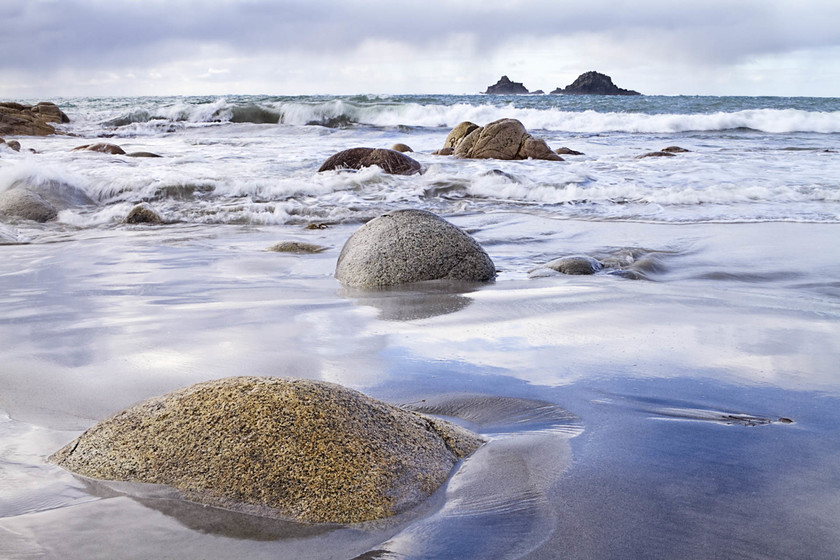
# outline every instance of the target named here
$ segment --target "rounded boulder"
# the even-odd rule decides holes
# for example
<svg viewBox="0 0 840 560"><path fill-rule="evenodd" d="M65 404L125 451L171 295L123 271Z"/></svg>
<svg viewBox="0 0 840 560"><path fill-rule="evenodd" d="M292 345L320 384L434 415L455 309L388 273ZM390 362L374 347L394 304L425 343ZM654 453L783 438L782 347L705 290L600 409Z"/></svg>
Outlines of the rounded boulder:
<svg viewBox="0 0 840 560"><path fill-rule="evenodd" d="M346 150L333 155L324 162L318 171L321 172L339 169L360 169L373 166L379 166L385 173L400 175L412 175L421 172L422 168L419 162L395 150L360 147Z"/></svg>
<svg viewBox="0 0 840 560"><path fill-rule="evenodd" d="M344 285L358 287L383 287L431 280L444 279L475 282L484 282L494 279L496 271L494 263L475 239L453 224L430 212L419 210L399 210L386 213L370 221L352 235L345 244L339 256L334 276Z"/></svg>
<svg viewBox="0 0 840 560"><path fill-rule="evenodd" d="M187 500L242 512L306 522L353 523L388 517L418 504L443 484L458 461L481 446L481 437L444 421L392 406L338 385L310 380L261 377L235 377L201 383L141 403L97 424L49 458L52 462L78 474L95 479L161 484L176 488Z"/></svg>

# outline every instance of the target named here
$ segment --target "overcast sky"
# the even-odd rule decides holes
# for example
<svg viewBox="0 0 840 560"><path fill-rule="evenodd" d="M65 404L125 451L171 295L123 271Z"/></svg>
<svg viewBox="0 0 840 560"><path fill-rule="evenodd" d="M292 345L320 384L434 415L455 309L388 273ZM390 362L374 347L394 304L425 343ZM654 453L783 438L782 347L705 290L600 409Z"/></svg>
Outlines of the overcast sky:
<svg viewBox="0 0 840 560"><path fill-rule="evenodd" d="M0 99L44 99L53 97L111 95L331 94L374 93L478 93L505 74L532 90L567 86L581 73L592 69L610 75L618 86L650 94L840 96L840 0L705 0L701 2L625 0L303 0L0 0Z"/></svg>

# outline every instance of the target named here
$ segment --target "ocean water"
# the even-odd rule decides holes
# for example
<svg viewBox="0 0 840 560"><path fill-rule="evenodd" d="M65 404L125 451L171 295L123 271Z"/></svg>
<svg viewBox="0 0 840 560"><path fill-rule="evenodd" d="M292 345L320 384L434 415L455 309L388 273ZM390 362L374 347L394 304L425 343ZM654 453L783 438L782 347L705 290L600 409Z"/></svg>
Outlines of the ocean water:
<svg viewBox="0 0 840 560"><path fill-rule="evenodd" d="M840 98L579 97L529 96L375 96L56 99L71 119L54 137L20 137L21 152L0 147L0 191L22 181L36 190L60 192L66 206L52 223L0 220L0 558L713 558L832 559L840 556L840 184ZM489 440L424 507L383 522L348 526L300 526L193 506L162 490L108 485L80 479L46 462L46 457L91 425L135 402L188 384L231 375L297 376L337 382L388 401L447 417L488 435ZM399 207L435 211L469 232L485 247L499 270L495 282L467 289L433 283L372 292L344 290L332 276L342 243L366 220ZM468 160L433 155L453 126L466 119L482 125L500 118L518 118L534 136L584 153L561 162ZM316 173L322 161L339 150L357 146L388 147L399 141L412 147L425 172L411 177L390 176L378 170ZM564 276L539 266L558 257L583 254L611 262L614 269L590 276ZM161 226L126 225L121 220L140 201L152 205L167 222ZM70 150L96 141L163 156L146 159ZM309 256L267 251L284 239L326 246L326 251ZM670 145L690 150L671 157L636 158Z"/></svg>

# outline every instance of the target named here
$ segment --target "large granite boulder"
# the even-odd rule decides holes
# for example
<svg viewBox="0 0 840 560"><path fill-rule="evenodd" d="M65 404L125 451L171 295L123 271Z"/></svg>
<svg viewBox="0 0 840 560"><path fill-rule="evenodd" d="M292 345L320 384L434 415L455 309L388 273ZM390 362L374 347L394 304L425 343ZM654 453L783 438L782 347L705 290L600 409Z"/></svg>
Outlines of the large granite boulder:
<svg viewBox="0 0 840 560"><path fill-rule="evenodd" d="M345 244L338 258L335 276L343 285L358 287L383 287L422 281L444 279L475 282L485 282L493 279L496 273L494 264L482 247L469 235L458 227L430 212L419 210L399 210L384 214L366 224L352 235Z"/></svg>
<svg viewBox="0 0 840 560"><path fill-rule="evenodd" d="M551 92L553 94L578 95L642 95L636 91L619 88L613 84L612 80L609 76L593 71L583 73L571 84L564 88L558 88Z"/></svg>
<svg viewBox="0 0 840 560"><path fill-rule="evenodd" d="M422 169L420 163L398 151L386 149L379 149L360 147L342 151L328 158L317 171L321 172L338 169L359 169L372 166L379 166L385 173L401 175L409 175L420 173Z"/></svg>
<svg viewBox="0 0 840 560"><path fill-rule="evenodd" d="M35 105L28 105L11 102L2 102L0 106L0 135L17 135L42 136L54 134L56 129L49 123L67 123L70 119L52 102L41 102Z"/></svg>
<svg viewBox="0 0 840 560"><path fill-rule="evenodd" d="M488 87L484 94L528 94L529 92L527 88L525 88L523 84L518 82L512 82L506 75L501 77L497 83Z"/></svg>
<svg viewBox="0 0 840 560"><path fill-rule="evenodd" d="M96 479L163 484L178 489L187 500L243 512L307 522L353 523L382 518L404 511L424 500L446 480L456 463L482 445L481 437L448 423L378 401L336 384L308 380L261 377L234 377L196 384L140 403L99 423L50 457L51 461L77 474Z"/></svg>
<svg viewBox="0 0 840 560"><path fill-rule="evenodd" d="M485 159L520 160L532 158L555 161L563 161L561 157L552 151L542 139L535 138L529 134L521 122L515 119L500 119L485 126L474 129L458 143L454 150L454 156L464 158Z"/></svg>

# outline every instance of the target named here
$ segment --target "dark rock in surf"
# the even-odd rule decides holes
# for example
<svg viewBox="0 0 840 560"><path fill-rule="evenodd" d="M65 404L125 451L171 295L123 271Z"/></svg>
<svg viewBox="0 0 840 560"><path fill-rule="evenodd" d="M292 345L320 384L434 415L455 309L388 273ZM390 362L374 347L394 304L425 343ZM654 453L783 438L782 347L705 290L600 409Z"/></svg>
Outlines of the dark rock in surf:
<svg viewBox="0 0 840 560"><path fill-rule="evenodd" d="M53 102L41 102L35 105L29 105L11 102L2 102L0 106L0 134L6 135L44 136L55 134L55 127L50 123L69 123L69 118Z"/></svg>
<svg viewBox="0 0 840 560"><path fill-rule="evenodd" d="M159 213L147 203L142 203L133 207L124 220L124 223L131 224L150 224L155 225L163 223L163 219Z"/></svg>
<svg viewBox="0 0 840 560"><path fill-rule="evenodd" d="M386 213L371 221L354 233L344 245L337 262L335 277L344 285L358 287L383 287L430 280L445 279L473 282L484 282L494 279L496 271L493 262L481 246L469 235L458 227L430 212L419 210L400 210Z"/></svg>
<svg viewBox="0 0 840 560"><path fill-rule="evenodd" d="M412 152L414 151L407 145L403 143L395 143L391 148L392 150L403 153Z"/></svg>
<svg viewBox="0 0 840 560"><path fill-rule="evenodd" d="M640 159L652 157L674 157L675 155L674 153L663 151L654 151L656 152L651 152L637 156L636 155L636 159Z"/></svg>
<svg viewBox="0 0 840 560"><path fill-rule="evenodd" d="M583 153L569 148L567 147L563 147L556 149L555 152L560 155L572 155L576 156L580 155L584 155Z"/></svg>
<svg viewBox="0 0 840 560"><path fill-rule="evenodd" d="M129 157L144 158L161 158L162 156L158 154L150 152L141 151L139 152L134 152L125 154Z"/></svg>
<svg viewBox="0 0 840 560"><path fill-rule="evenodd" d="M520 121L513 119L501 119L482 127L475 128L458 143L453 153L456 157L476 159L492 159L513 160L536 159L556 161L563 161L561 157L550 149L544 140L535 138L528 133Z"/></svg>
<svg viewBox="0 0 840 560"><path fill-rule="evenodd" d="M111 154L114 155L125 155L126 153L120 146L109 143L96 143L94 144L84 145L73 148L71 151L87 151Z"/></svg>
<svg viewBox="0 0 840 560"><path fill-rule="evenodd" d="M308 380L265 377L235 377L196 384L141 403L97 424L48 459L80 475L96 479L163 484L178 489L187 500L241 512L305 522L356 523L387 517L411 508L430 496L447 478L458 461L482 445L481 437L444 421L392 406L335 384Z"/></svg>
<svg viewBox="0 0 840 560"><path fill-rule="evenodd" d="M572 84L562 88L558 88L551 92L552 94L575 95L618 95L629 96L642 95L636 91L619 88L613 84L612 79L608 76L594 71L590 71L580 75Z"/></svg>
<svg viewBox="0 0 840 560"><path fill-rule="evenodd" d="M488 87L484 94L500 94L504 95L513 94L528 94L529 92L522 83L512 82L506 75L501 77L497 83Z"/></svg>
<svg viewBox="0 0 840 560"><path fill-rule="evenodd" d="M677 146L670 146L668 147L664 148L660 151L662 152L673 153L685 153L690 152L690 150Z"/></svg>
<svg viewBox="0 0 840 560"><path fill-rule="evenodd" d="M14 140L5 141L4 139L0 138L0 146L5 146L10 149L14 151L19 152L21 147L20 143L18 141Z"/></svg>
<svg viewBox="0 0 840 560"><path fill-rule="evenodd" d="M392 150L361 147L345 150L333 155L323 163L317 172L322 172L330 170L351 169L356 170L372 166L379 166L385 173L401 175L409 175L420 173L422 169L419 162L399 152Z"/></svg>

